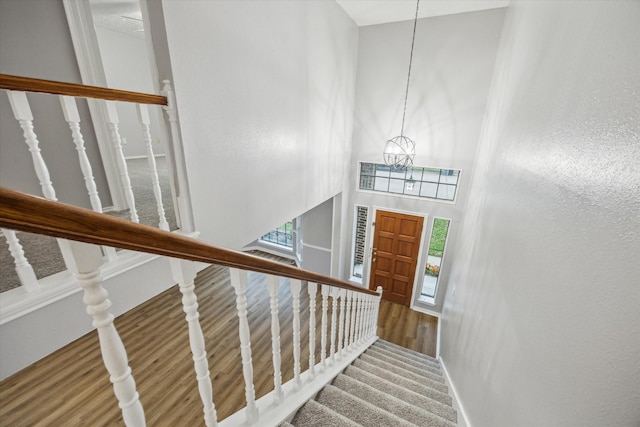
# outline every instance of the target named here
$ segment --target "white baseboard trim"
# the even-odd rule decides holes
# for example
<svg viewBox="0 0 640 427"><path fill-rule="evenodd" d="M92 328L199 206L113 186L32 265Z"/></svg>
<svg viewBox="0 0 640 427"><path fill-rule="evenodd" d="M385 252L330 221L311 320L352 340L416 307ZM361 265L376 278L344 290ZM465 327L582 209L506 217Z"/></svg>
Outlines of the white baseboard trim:
<svg viewBox="0 0 640 427"><path fill-rule="evenodd" d="M439 318L441 317L441 313L436 312L420 306L415 304L414 304L410 306L410 309Z"/></svg>
<svg viewBox="0 0 640 427"><path fill-rule="evenodd" d="M146 159L148 157L145 155L139 155L135 156L126 156L125 159L126 160L142 159ZM157 158L166 157L166 155L164 154L154 154L154 157Z"/></svg>
<svg viewBox="0 0 640 427"><path fill-rule="evenodd" d="M458 427L472 427L463 405L460 399L455 386L451 379L444 360L440 357L438 357L442 370L444 374L446 383L451 391L453 402L454 409L458 412Z"/></svg>

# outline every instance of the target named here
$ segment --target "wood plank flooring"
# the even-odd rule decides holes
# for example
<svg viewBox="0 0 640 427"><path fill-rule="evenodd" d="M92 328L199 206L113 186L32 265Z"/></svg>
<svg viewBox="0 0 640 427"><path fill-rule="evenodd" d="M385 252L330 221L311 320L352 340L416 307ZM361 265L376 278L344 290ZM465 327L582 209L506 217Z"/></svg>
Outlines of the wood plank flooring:
<svg viewBox="0 0 640 427"><path fill-rule="evenodd" d="M124 426L106 370L102 362L96 333L93 331L0 383L0 426ZM174 287L117 318L115 323L125 345L149 426L203 426L202 406L198 392L179 289ZM218 419L222 420L244 406L244 388L239 350L235 295L229 281L228 269L212 266L201 272L196 280L201 325L205 336ZM250 273L247 297L249 305L248 315L251 331L256 399L273 389L269 300L263 275ZM378 334L381 338L430 355L435 356L437 319L389 302L382 301ZM281 279L279 314L281 325L282 370L283 383L293 378L292 328L291 298L287 280ZM308 316L309 298L304 287L301 293L301 370L306 370L309 364L308 343ZM320 294L316 310L317 326L316 363L320 358Z"/></svg>

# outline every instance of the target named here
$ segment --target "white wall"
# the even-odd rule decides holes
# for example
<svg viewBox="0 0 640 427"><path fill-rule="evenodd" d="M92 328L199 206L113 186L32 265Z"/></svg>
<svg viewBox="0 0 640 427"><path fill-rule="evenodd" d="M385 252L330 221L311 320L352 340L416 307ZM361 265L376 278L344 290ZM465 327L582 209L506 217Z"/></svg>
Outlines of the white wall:
<svg viewBox="0 0 640 427"><path fill-rule="evenodd" d="M475 175L453 270L442 318L442 357L473 426L637 426L640 420L640 268L638 263L640 251L640 75L640 2L512 2L507 17Z"/></svg>
<svg viewBox="0 0 640 427"><path fill-rule="evenodd" d="M357 28L335 2L231 1L163 1L163 8L180 117L196 225L203 240L237 250L257 237L339 193L350 153L356 61Z"/></svg>
<svg viewBox="0 0 640 427"><path fill-rule="evenodd" d="M332 198L315 207L309 211L303 214L302 219L302 268L322 274L327 275L331 274L333 215L334 200Z"/></svg>
<svg viewBox="0 0 640 427"><path fill-rule="evenodd" d="M96 26L96 34L107 81L109 87L119 89L147 93L156 93L152 80L152 76L145 39L133 37L127 34ZM120 102L116 104L120 121L119 128L121 135L127 142L123 147L124 157L135 157L146 156L146 150L141 127L139 123L135 104ZM160 126L159 115L163 113L158 106L149 105L150 121L150 131L153 143L154 154L164 154L163 136Z"/></svg>
<svg viewBox="0 0 640 427"><path fill-rule="evenodd" d="M373 207L401 210L428 215L426 239L430 236L430 227L434 216L452 219L450 233L435 306L424 306L435 312L440 311L450 268L457 261L449 253L455 246L463 215L463 207L470 194L470 181L504 16L504 8L485 11L422 19L417 22L416 36L405 124L405 134L416 141L415 166L422 166L461 169L462 173L455 204L357 191L357 161L382 163L382 151L387 140L400 133L413 26L413 21L360 27L356 100L353 138L352 169L349 186L350 197L342 254L348 265L352 251L354 204L369 206L369 215L373 215ZM426 260L426 249L418 267L418 271L424 271ZM351 268L345 268L342 277L348 280ZM366 253L370 253L368 234Z"/></svg>
<svg viewBox="0 0 640 427"><path fill-rule="evenodd" d="M57 0L43 2L32 0L1 0L0 5L0 73L74 83L82 83L62 2ZM64 118L58 97L54 95L30 94L28 96L34 118L35 132L38 136L43 157L48 166L57 197L61 201L90 209L90 203L70 130ZM0 97L0 185L35 195L42 196L42 191L33 167L33 162L19 125L15 120L6 94L1 90ZM81 120L81 124L87 155L91 163L96 184L103 205L109 207L112 203L93 126L86 101L80 98L77 102Z"/></svg>

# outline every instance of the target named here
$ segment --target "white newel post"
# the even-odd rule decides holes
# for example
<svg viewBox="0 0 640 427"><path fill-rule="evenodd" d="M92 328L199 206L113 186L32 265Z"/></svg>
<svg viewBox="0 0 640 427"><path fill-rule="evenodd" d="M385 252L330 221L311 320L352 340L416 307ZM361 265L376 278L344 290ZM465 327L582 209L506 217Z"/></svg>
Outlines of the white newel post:
<svg viewBox="0 0 640 427"><path fill-rule="evenodd" d="M57 201L56 194L50 176L48 169L41 154L38 138L34 131L33 122L33 117L27 97L25 92L8 90L7 93L14 116L18 122L23 131L23 136L31 154L35 172L38 178L44 197L53 201ZM63 239L57 239L66 266L70 269L74 266L74 260L67 241Z"/></svg>
<svg viewBox="0 0 640 427"><path fill-rule="evenodd" d="M80 118L75 98L68 96L60 95L60 100L63 113L72 133L72 138L78 154L79 162L92 208L95 212L103 213L103 209L94 178L92 168L86 153L83 136L80 129ZM118 257L115 248L104 246L103 250L108 260L114 260Z"/></svg>
<svg viewBox="0 0 640 427"><path fill-rule="evenodd" d="M327 322L328 300L328 296L330 292L329 285L321 285L322 307L321 330L321 363L324 369L326 369L326 356L327 334Z"/></svg>
<svg viewBox="0 0 640 427"><path fill-rule="evenodd" d="M338 323L339 323L337 352L339 357L342 358L344 351L343 339L344 337L345 308L346 303L345 305L346 290L342 289L339 292L338 296L340 299L340 315Z"/></svg>
<svg viewBox="0 0 640 427"><path fill-rule="evenodd" d="M234 268L230 268L230 278L236 294L236 302L239 324L239 335L244 379L245 383L246 411L246 420L248 424L252 424L256 422L259 416L258 409L255 403L255 390L253 380L253 374L252 357L249 326L247 316L247 300L246 296L247 282L247 272Z"/></svg>
<svg viewBox="0 0 640 427"><path fill-rule="evenodd" d="M375 311L374 318L375 316L374 332L377 337L377 331L379 320L379 313L382 296L383 288L379 285L376 290L379 294L376 298Z"/></svg>
<svg viewBox="0 0 640 427"><path fill-rule="evenodd" d="M300 356L301 351L300 334L300 303L301 281L296 279L290 279L290 288L292 296L293 318L293 345L294 367L294 390L298 391L302 384L301 382L300 373L301 369Z"/></svg>
<svg viewBox="0 0 640 427"><path fill-rule="evenodd" d="M115 395L119 402L125 424L130 427L140 427L146 425L144 413L130 368L128 364L128 359L124 345L113 323L114 317L110 310L111 302L108 298L108 294L102 285L102 279L99 268L102 263L102 253L98 246L69 241L69 246L72 254L75 258L74 271L80 287L84 289L84 301L87 307L87 312L93 319L93 326L97 329L103 361L110 375L110 380L113 384Z"/></svg>
<svg viewBox="0 0 640 427"><path fill-rule="evenodd" d="M279 278L271 275L267 275L266 283L270 296L271 322L272 350L272 358L274 370L274 403L276 406L282 403L283 399L281 367L280 324L279 326L278 309L278 300Z"/></svg>
<svg viewBox="0 0 640 427"><path fill-rule="evenodd" d="M337 300L338 296L339 288L331 288L332 307L331 324L330 349L330 358L332 365L336 360L336 346L337 320L337 309L338 305Z"/></svg>
<svg viewBox="0 0 640 427"><path fill-rule="evenodd" d="M26 291L31 292L39 289L40 286L32 267L25 256L23 248L18 239L14 230L2 229L2 232L6 239L9 250L14 260L16 272L22 285Z"/></svg>
<svg viewBox="0 0 640 427"><path fill-rule="evenodd" d="M309 367L310 377L312 380L315 379L316 374L315 369L315 344L316 318L315 314L316 310L316 304L317 284L313 282L308 282L309 306Z"/></svg>
<svg viewBox="0 0 640 427"><path fill-rule="evenodd" d="M107 114L107 121L114 150L117 164L120 175L120 179L127 204L130 210L131 220L137 224L139 221L135 205L135 200L131 185L131 183L126 162L122 148L122 140L119 131L119 120L115 102L113 101L106 100L105 103Z"/></svg>
<svg viewBox="0 0 640 427"><path fill-rule="evenodd" d="M204 335L199 322L199 317L197 297L195 293L195 287L194 280L196 276L196 268L193 262L176 259L171 258L170 261L173 279L179 284L179 289L183 296L182 301L183 309L188 326L189 340L199 392L203 405L203 410L206 427L212 427L217 426L217 414L215 406L213 402L213 391L205 345Z"/></svg>
<svg viewBox="0 0 640 427"><path fill-rule="evenodd" d="M196 231L193 223L189 197L189 192L187 186L187 179L179 129L178 118L175 94L170 84L169 80L164 80L163 83L162 95L167 97L167 106L163 107L168 117L172 143L177 179L177 200L181 229L186 232Z"/></svg>
<svg viewBox="0 0 640 427"><path fill-rule="evenodd" d="M353 291L346 291L346 305L345 324L345 328L344 347L346 351L349 351L350 341L350 333L353 329L351 325L353 321L351 315L351 308L353 296Z"/></svg>
<svg viewBox="0 0 640 427"><path fill-rule="evenodd" d="M153 192L156 200L157 210L159 218L159 228L166 231L169 231L169 226L166 217L162 199L162 194L158 177L157 168L152 145L152 138L150 132L150 122L147 104L137 104L137 109L139 121L141 125L146 148L146 152L149 168L151 172Z"/></svg>

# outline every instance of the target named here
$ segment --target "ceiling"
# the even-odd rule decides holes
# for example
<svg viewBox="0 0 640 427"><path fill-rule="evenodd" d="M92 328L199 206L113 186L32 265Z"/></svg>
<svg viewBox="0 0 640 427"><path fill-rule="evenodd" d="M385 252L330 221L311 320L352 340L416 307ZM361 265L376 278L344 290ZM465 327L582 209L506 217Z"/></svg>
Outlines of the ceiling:
<svg viewBox="0 0 640 427"><path fill-rule="evenodd" d="M416 0L335 0L358 26L363 26L400 21L411 20L415 17ZM137 38L144 38L142 17L138 0L90 0L90 5L95 25L115 31L121 32ZM418 18L438 16L504 7L508 5L510 0L422 0L420 4Z"/></svg>
<svg viewBox="0 0 640 427"><path fill-rule="evenodd" d="M363 26L409 20L414 20L417 0L335 0L358 26ZM420 3L418 17L421 18L461 13L504 7L508 6L510 0L422 0Z"/></svg>

